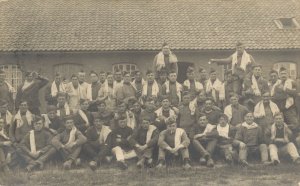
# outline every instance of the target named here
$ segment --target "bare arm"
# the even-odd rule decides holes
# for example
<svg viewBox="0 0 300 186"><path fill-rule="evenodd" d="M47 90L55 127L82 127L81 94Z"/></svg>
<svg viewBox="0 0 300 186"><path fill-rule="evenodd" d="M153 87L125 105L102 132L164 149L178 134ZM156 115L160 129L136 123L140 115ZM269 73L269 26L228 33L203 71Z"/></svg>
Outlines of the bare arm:
<svg viewBox="0 0 300 186"><path fill-rule="evenodd" d="M232 56L229 56L231 57L220 59L210 59L210 62L215 63L217 63L219 65L223 65L230 64L232 61Z"/></svg>

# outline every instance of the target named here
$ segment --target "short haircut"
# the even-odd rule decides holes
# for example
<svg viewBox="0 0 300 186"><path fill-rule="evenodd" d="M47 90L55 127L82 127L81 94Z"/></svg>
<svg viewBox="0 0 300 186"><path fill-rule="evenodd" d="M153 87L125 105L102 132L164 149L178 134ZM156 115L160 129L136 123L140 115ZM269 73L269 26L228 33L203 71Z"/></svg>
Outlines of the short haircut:
<svg viewBox="0 0 300 186"><path fill-rule="evenodd" d="M57 111L57 107L54 105L48 105L47 108L47 113L50 112L55 111L56 112Z"/></svg>
<svg viewBox="0 0 300 186"><path fill-rule="evenodd" d="M241 96L237 94L232 92L232 93L229 94L229 98L236 97L238 100L240 97Z"/></svg>
<svg viewBox="0 0 300 186"><path fill-rule="evenodd" d="M279 72L286 71L288 70L284 67L281 67L279 70Z"/></svg>
<svg viewBox="0 0 300 186"><path fill-rule="evenodd" d="M280 117L284 118L284 116L282 112L277 112L274 114L274 118L278 116L282 116Z"/></svg>
<svg viewBox="0 0 300 186"><path fill-rule="evenodd" d="M182 93L182 97L186 96L190 96L191 95L189 91L185 91Z"/></svg>
<svg viewBox="0 0 300 186"><path fill-rule="evenodd" d="M78 73L79 74L80 73L85 74L85 72L82 68Z"/></svg>
<svg viewBox="0 0 300 186"><path fill-rule="evenodd" d="M212 101L210 102L215 103L213 98L211 97L207 97L207 99L203 102L206 103L208 101Z"/></svg>
<svg viewBox="0 0 300 186"><path fill-rule="evenodd" d="M242 42L238 41L236 44L236 46L243 46L244 44Z"/></svg>
<svg viewBox="0 0 300 186"><path fill-rule="evenodd" d="M150 116L146 115L142 116L144 117L141 117L142 122L143 120L151 122L152 120Z"/></svg>
<svg viewBox="0 0 300 186"><path fill-rule="evenodd" d="M34 124L39 121L42 121L44 123L45 122L45 118L40 116L35 116L33 120L33 124Z"/></svg>
<svg viewBox="0 0 300 186"><path fill-rule="evenodd" d="M73 115L66 115L64 118L64 122L68 121L69 120L73 120L74 122L74 118Z"/></svg>
<svg viewBox="0 0 300 186"><path fill-rule="evenodd" d="M104 71L101 71L98 73L102 75L103 74L107 75L108 74Z"/></svg>
<svg viewBox="0 0 300 186"><path fill-rule="evenodd" d="M202 113L201 112L198 116L198 120L199 119L202 117L207 117L206 114Z"/></svg>
<svg viewBox="0 0 300 186"><path fill-rule="evenodd" d="M78 80L78 76L76 74L72 74L71 77L72 80L75 76Z"/></svg>
<svg viewBox="0 0 300 186"><path fill-rule="evenodd" d="M174 74L174 72L177 76L177 72L173 70L168 73L170 76L170 74Z"/></svg>
<svg viewBox="0 0 300 186"><path fill-rule="evenodd" d="M189 73L194 72L194 67L192 66L190 66L188 67L186 72Z"/></svg>
<svg viewBox="0 0 300 186"><path fill-rule="evenodd" d="M162 45L162 47L168 46L168 44L165 40Z"/></svg>
<svg viewBox="0 0 300 186"><path fill-rule="evenodd" d="M90 103L88 99L80 99L79 103L80 101L80 104L86 103L84 102L88 102L88 105Z"/></svg>
<svg viewBox="0 0 300 186"><path fill-rule="evenodd" d="M57 97L63 97L67 98L67 93L63 92L58 92L57 95Z"/></svg>
<svg viewBox="0 0 300 186"><path fill-rule="evenodd" d="M249 111L248 111L244 114L243 118L244 117L249 114L249 113L253 115L253 112Z"/></svg>
<svg viewBox="0 0 300 186"><path fill-rule="evenodd" d="M24 99L21 99L20 103L18 104L21 105L22 103L26 103L28 106L28 101Z"/></svg>
<svg viewBox="0 0 300 186"><path fill-rule="evenodd" d="M94 71L91 71L90 74L91 76L93 74L97 76L98 78L98 74Z"/></svg>
<svg viewBox="0 0 300 186"><path fill-rule="evenodd" d="M148 69L146 72L146 75L151 74L153 74L153 71Z"/></svg>
<svg viewBox="0 0 300 186"><path fill-rule="evenodd" d="M219 122L221 118L225 119L228 123L229 119L227 115L225 114L221 114L218 119Z"/></svg>
<svg viewBox="0 0 300 186"><path fill-rule="evenodd" d="M124 71L123 73L123 77L124 76L128 75L131 76L130 72L126 71Z"/></svg>
<svg viewBox="0 0 300 186"><path fill-rule="evenodd" d="M95 114L92 118L92 123L94 123L96 119L98 119L102 122L104 123L105 121L99 114Z"/></svg>
<svg viewBox="0 0 300 186"><path fill-rule="evenodd" d="M127 118L123 116L122 116L118 118L117 121L119 123L121 121L127 120Z"/></svg>
<svg viewBox="0 0 300 186"><path fill-rule="evenodd" d="M176 125L176 117L170 117L166 119L166 125L171 125L175 123Z"/></svg>
<svg viewBox="0 0 300 186"><path fill-rule="evenodd" d="M164 94L161 98L161 101L168 100L170 103L170 99L169 96L165 95Z"/></svg>
<svg viewBox="0 0 300 186"><path fill-rule="evenodd" d="M118 105L119 106L124 104L126 108L128 108L128 104L124 101L120 101Z"/></svg>
<svg viewBox="0 0 300 186"><path fill-rule="evenodd" d="M206 70L205 69L200 67L199 70L200 73L206 72Z"/></svg>
<svg viewBox="0 0 300 186"><path fill-rule="evenodd" d="M164 69L160 71L159 70L159 75L167 75L169 73Z"/></svg>
<svg viewBox="0 0 300 186"><path fill-rule="evenodd" d="M95 103L97 107L98 106L102 104L104 104L106 107L106 104L105 100L99 101L98 99Z"/></svg>
<svg viewBox="0 0 300 186"><path fill-rule="evenodd" d="M62 75L58 72L56 72L55 75L55 77L61 76Z"/></svg>
<svg viewBox="0 0 300 186"><path fill-rule="evenodd" d="M217 72L216 71L216 69L212 68L210 70L210 74L213 73Z"/></svg>
<svg viewBox="0 0 300 186"><path fill-rule="evenodd" d="M32 72L27 71L26 73L25 71L25 77L27 77L33 74L32 73Z"/></svg>
<svg viewBox="0 0 300 186"><path fill-rule="evenodd" d="M262 65L260 64L256 64L252 66L252 69L256 68L259 67L257 68L262 68Z"/></svg>
<svg viewBox="0 0 300 186"><path fill-rule="evenodd" d="M269 75L274 73L278 75L278 71L274 70L271 70L269 73Z"/></svg>
<svg viewBox="0 0 300 186"><path fill-rule="evenodd" d="M138 73L142 74L142 72L138 70L136 70L135 72L134 70L134 75L137 75Z"/></svg>

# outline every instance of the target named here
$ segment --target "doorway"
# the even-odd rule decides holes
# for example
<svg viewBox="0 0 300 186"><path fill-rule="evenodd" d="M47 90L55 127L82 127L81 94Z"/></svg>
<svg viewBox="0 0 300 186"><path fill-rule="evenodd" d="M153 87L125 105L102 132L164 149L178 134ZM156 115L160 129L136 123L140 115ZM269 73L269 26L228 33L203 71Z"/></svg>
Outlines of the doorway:
<svg viewBox="0 0 300 186"><path fill-rule="evenodd" d="M178 62L178 76L177 80L179 83L183 83L187 78L186 72L189 66L193 66L194 68L194 63L188 62Z"/></svg>

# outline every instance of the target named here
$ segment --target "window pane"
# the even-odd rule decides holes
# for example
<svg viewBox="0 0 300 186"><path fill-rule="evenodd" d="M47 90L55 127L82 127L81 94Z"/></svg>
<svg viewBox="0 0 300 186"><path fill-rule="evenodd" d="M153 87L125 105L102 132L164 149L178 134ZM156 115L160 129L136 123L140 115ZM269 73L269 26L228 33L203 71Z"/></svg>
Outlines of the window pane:
<svg viewBox="0 0 300 186"><path fill-rule="evenodd" d="M6 81L10 83L16 90L17 88L22 82L22 72L20 71L20 67L17 65L1 65L0 68L1 69L5 72L6 76Z"/></svg>
<svg viewBox="0 0 300 186"><path fill-rule="evenodd" d="M296 79L297 75L297 64L292 62L280 62L278 63L277 63L273 65L273 69L279 72L280 68L283 67L287 69L289 74L290 78L295 79Z"/></svg>

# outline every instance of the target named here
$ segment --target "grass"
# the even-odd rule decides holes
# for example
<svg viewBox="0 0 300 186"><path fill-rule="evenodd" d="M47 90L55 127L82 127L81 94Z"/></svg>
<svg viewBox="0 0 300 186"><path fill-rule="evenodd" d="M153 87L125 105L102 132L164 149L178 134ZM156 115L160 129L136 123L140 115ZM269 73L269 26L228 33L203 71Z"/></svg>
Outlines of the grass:
<svg viewBox="0 0 300 186"><path fill-rule="evenodd" d="M300 166L287 163L276 166L263 167L262 165L256 165L250 168L235 167L231 167L221 164L217 164L214 169L196 165L190 170L184 171L179 167L174 167L163 170L152 169L138 170L132 163L127 171L122 171L115 167L104 166L93 172L87 167L65 171L59 166L46 167L46 169L42 171L37 171L30 173L26 173L17 169L12 175L0 175L0 185L7 186L11 185L50 186L64 185L65 186L72 186L113 185L124 185L149 186L156 185L160 186L171 185L169 186L178 185L220 185L237 186L241 185L245 186L250 185L258 186L279 185L297 185L300 180L299 174L300 170Z"/></svg>

